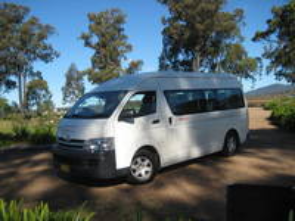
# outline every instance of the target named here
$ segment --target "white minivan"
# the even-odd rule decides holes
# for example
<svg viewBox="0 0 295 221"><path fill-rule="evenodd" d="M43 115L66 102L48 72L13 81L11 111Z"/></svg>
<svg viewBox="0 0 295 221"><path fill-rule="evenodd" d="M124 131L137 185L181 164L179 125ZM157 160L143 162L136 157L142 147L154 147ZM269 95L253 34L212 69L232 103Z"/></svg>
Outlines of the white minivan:
<svg viewBox="0 0 295 221"><path fill-rule="evenodd" d="M126 176L132 183L144 183L150 181L161 168L217 152L221 152L228 156L234 154L242 143L246 140L248 132L248 111L241 84L232 74L222 74L167 72L156 72L131 75L128 75L105 82L78 100L59 123L57 134L58 145L53 150L55 168L60 175L107 179L122 176Z"/></svg>

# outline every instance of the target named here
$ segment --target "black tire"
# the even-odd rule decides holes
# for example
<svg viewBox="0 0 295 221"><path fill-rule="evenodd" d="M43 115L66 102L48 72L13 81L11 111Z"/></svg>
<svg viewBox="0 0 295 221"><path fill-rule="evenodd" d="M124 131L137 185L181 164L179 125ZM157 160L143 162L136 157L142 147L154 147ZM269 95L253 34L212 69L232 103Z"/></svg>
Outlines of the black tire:
<svg viewBox="0 0 295 221"><path fill-rule="evenodd" d="M133 158L129 169L129 173L127 179L128 182L132 184L142 184L147 183L153 180L158 170L159 164L158 158L156 154L150 151L143 149L137 152Z"/></svg>
<svg viewBox="0 0 295 221"><path fill-rule="evenodd" d="M236 132L234 131L229 131L226 136L224 142L222 153L222 155L227 156L232 156L238 151L239 147L239 138Z"/></svg>

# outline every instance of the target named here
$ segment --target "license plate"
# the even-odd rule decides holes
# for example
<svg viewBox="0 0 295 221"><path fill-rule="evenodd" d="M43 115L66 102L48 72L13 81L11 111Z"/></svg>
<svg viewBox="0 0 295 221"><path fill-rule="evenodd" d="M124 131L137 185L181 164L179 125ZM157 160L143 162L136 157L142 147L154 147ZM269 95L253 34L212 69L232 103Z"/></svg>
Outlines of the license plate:
<svg viewBox="0 0 295 221"><path fill-rule="evenodd" d="M68 173L70 172L70 166L68 165L64 165L64 164L60 166L60 170L63 172Z"/></svg>

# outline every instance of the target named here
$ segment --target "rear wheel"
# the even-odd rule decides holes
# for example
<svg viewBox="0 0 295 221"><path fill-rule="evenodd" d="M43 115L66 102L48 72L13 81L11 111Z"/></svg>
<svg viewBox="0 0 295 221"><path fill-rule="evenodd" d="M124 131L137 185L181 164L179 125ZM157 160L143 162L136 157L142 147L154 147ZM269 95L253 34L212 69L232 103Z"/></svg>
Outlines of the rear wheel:
<svg viewBox="0 0 295 221"><path fill-rule="evenodd" d="M239 146L239 140L237 134L233 131L229 131L231 132L228 132L225 138L222 154L225 156L230 156L234 155L237 151Z"/></svg>
<svg viewBox="0 0 295 221"><path fill-rule="evenodd" d="M152 180L156 174L158 167L157 158L156 154L146 150L140 150L134 157L132 161L129 170L128 182L136 184L141 184L146 183Z"/></svg>

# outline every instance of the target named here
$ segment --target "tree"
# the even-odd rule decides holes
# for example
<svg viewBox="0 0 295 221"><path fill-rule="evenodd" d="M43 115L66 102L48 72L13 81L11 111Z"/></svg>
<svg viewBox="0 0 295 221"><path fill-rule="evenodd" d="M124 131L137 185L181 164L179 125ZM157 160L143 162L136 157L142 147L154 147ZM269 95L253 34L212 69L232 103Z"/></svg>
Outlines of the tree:
<svg viewBox="0 0 295 221"><path fill-rule="evenodd" d="M140 71L141 70L143 65L143 61L141 60L133 60L128 64L130 65L126 68L125 73L128 74L135 74L135 73Z"/></svg>
<svg viewBox="0 0 295 221"><path fill-rule="evenodd" d="M295 83L295 18L295 0L290 0L289 3L282 6L272 8L272 18L267 21L267 26L266 30L262 31L257 31L253 39L255 42L262 41L265 45L265 50L262 56L270 61L267 67L267 72L269 73L273 72L278 79L282 79L283 78L292 83Z"/></svg>
<svg viewBox="0 0 295 221"><path fill-rule="evenodd" d="M16 86L16 82L12 80L9 76L4 75L0 73L0 96L3 92L4 93L15 88Z"/></svg>
<svg viewBox="0 0 295 221"><path fill-rule="evenodd" d="M169 16L163 19L164 28L162 32L163 36L163 49L159 60L160 62L159 66L160 70L165 70L170 69L188 71L215 71L226 71L230 70L234 73L247 78L252 77L257 72L258 66L258 60L254 58L250 58L241 44L243 39L240 32L240 26L243 25L243 10L237 9L233 12L225 12L221 10L225 4L225 0L185 0L181 1L173 0L157 0L161 3L167 6L169 11ZM237 65L231 66L227 62L232 57L238 57L245 59ZM240 66L245 64L246 66L241 68Z"/></svg>
<svg viewBox="0 0 295 221"><path fill-rule="evenodd" d="M11 113L13 108L10 106L7 100L7 99L0 97L0 118L6 117L5 116L9 113Z"/></svg>
<svg viewBox="0 0 295 221"><path fill-rule="evenodd" d="M247 52L241 44L228 44L225 50L225 53L221 54L222 55L219 63L220 67L216 70L220 70L224 72L231 73L242 79L242 78L255 80L255 76L261 73L262 71L262 62L260 58L253 58L249 57Z"/></svg>
<svg viewBox="0 0 295 221"><path fill-rule="evenodd" d="M88 47L94 50L94 53L91 58L91 67L83 72L88 76L88 80L92 83L96 84L122 75L125 71L122 65L122 61L126 61L127 59L126 53L130 52L132 50L132 46L127 42L127 37L124 32L124 26L126 17L118 8L109 10L97 13L89 13L88 16L90 23L88 27L88 32L82 33L81 38L84 42L84 46Z"/></svg>
<svg viewBox="0 0 295 221"><path fill-rule="evenodd" d="M0 80L3 79L6 83L6 84L2 82L2 86L12 85L16 84L15 80L16 80L19 93L19 105L22 110L25 105L25 99L27 78L35 72L33 68L34 62L39 61L47 63L51 61L59 55L47 41L48 37L54 33L54 30L52 26L40 23L39 19L33 16L29 16L30 8L12 3L0 3L0 76Z"/></svg>
<svg viewBox="0 0 295 221"><path fill-rule="evenodd" d="M45 110L49 110L53 109L52 95L50 91L49 90L47 82L41 77L42 78L35 79L28 82L27 86L27 90L26 97L28 108L31 110L36 110L40 113Z"/></svg>
<svg viewBox="0 0 295 221"><path fill-rule="evenodd" d="M83 75L79 72L75 64L72 63L69 68L65 75L66 76L66 80L65 84L62 88L63 98L63 102L64 104L69 103L67 104L72 104L79 98L84 94L85 90L83 79Z"/></svg>

